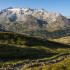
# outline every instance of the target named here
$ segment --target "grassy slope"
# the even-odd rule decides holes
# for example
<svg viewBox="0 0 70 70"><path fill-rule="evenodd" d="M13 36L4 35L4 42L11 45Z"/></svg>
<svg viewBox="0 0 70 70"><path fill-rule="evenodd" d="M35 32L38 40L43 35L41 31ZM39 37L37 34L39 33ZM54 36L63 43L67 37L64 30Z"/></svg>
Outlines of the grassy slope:
<svg viewBox="0 0 70 70"><path fill-rule="evenodd" d="M63 53L69 53L70 46L69 45L65 45L63 44L50 41L40 39L33 37L25 36L20 34L14 33L4 32L0 32L0 59L8 60L13 59L34 59L43 58L47 58Z"/></svg>
<svg viewBox="0 0 70 70"><path fill-rule="evenodd" d="M56 39L52 39L52 41L54 41L66 44L70 44L70 36L65 36L67 37L64 37Z"/></svg>
<svg viewBox="0 0 70 70"><path fill-rule="evenodd" d="M9 33L5 32L0 32L0 45L1 43L0 48L0 53L3 53L1 54L0 55L6 55L6 54L10 57L8 58L14 57L12 58L17 57L19 58L21 56L21 58L22 58L24 54L24 58L25 56L26 58L32 56L32 59L34 55L34 59L36 57L40 57L42 55L42 56L47 54L51 54L54 53L52 54L57 53L63 52L58 49L65 50L66 50L65 52L66 52L68 51L65 49L70 47L69 46L59 43L57 43L50 41L40 39L34 38L36 37L31 37L18 34L14 33L11 33L7 32ZM40 53L41 55L39 55ZM19 54L20 56L18 56ZM21 55L20 54L21 52Z"/></svg>

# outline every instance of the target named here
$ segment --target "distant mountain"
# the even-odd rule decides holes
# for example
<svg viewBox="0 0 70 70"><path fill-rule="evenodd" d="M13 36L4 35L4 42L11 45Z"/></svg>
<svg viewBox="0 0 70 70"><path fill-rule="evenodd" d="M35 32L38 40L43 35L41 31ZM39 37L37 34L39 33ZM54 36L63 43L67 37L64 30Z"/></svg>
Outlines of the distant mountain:
<svg viewBox="0 0 70 70"><path fill-rule="evenodd" d="M69 36L70 34L70 19L64 16L63 16L60 14L59 13L57 14L53 12L48 12L43 9L37 10L38 9L23 8L22 7L14 8L11 7L6 9L0 10L0 29L2 29L6 31L10 31L19 33L24 34L28 34L34 36L38 36L44 38L58 38L64 36Z"/></svg>

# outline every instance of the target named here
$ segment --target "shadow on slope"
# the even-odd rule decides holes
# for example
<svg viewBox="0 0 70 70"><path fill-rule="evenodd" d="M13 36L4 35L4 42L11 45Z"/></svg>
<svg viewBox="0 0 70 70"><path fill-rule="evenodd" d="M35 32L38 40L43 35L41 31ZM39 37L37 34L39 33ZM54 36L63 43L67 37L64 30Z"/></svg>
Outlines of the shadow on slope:
<svg viewBox="0 0 70 70"><path fill-rule="evenodd" d="M0 59L6 59L4 60L15 59L35 59L39 58L50 57L57 54L58 53L53 53L47 52L44 50L37 49L33 48L25 47L24 48L20 47L12 46L4 44L0 44Z"/></svg>
<svg viewBox="0 0 70 70"><path fill-rule="evenodd" d="M51 41L45 40L43 38L43 40L39 38L40 39L35 38L31 38L27 40L29 41L25 43L25 45L30 46L44 46L51 49L64 48L70 48L70 45L66 45L61 43Z"/></svg>
<svg viewBox="0 0 70 70"><path fill-rule="evenodd" d="M70 48L70 45L66 45L64 44L51 41L50 41L43 39L29 36L25 36L20 34L7 32L0 32L0 41L1 43L12 44L21 45L25 45L29 47L36 46L43 46L51 49L64 48Z"/></svg>

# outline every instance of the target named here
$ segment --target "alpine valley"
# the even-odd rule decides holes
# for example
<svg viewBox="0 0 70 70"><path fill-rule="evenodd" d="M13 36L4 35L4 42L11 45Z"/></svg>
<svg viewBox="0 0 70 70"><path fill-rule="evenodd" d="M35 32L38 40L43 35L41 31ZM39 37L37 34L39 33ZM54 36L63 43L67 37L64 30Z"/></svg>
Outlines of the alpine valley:
<svg viewBox="0 0 70 70"><path fill-rule="evenodd" d="M9 8L1 10L0 11L0 70L70 70L70 18L64 16L59 13L49 12L48 12L43 9L38 10L36 9L24 8L20 7L16 8L9 7Z"/></svg>

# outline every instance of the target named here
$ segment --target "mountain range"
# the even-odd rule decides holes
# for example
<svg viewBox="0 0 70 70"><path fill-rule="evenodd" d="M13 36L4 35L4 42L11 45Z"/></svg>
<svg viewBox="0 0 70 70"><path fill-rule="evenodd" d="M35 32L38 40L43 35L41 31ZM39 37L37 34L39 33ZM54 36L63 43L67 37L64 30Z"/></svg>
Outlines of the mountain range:
<svg viewBox="0 0 70 70"><path fill-rule="evenodd" d="M0 30L3 31L7 31L14 32L22 34L26 34L31 36L35 36L48 39L54 38L58 38L68 36L70 36L70 19L64 16L59 13L51 12L52 11L48 12L43 9L37 10L39 9L33 9L20 7L16 8L9 7L9 8L1 10L0 11Z"/></svg>

